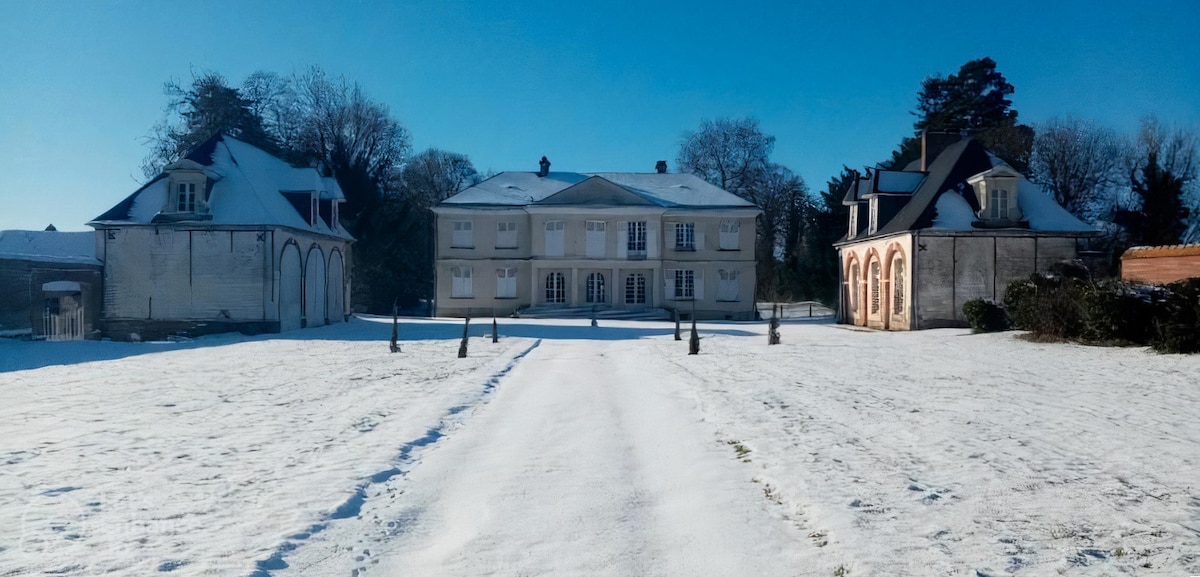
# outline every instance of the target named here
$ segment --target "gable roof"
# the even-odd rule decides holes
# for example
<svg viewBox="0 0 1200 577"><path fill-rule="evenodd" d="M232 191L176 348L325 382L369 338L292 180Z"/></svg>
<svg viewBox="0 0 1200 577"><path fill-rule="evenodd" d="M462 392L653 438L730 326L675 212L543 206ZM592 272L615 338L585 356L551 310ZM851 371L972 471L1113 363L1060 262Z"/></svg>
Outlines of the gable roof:
<svg viewBox="0 0 1200 577"><path fill-rule="evenodd" d="M168 205L168 172L173 169L193 171L197 169L207 177L205 196L208 200L209 212L203 219L188 219L185 214L170 220L208 225L282 226L352 240L351 236L335 223L327 223L319 218L314 226L287 198L286 193L317 193L320 199L335 202L344 200L344 195L334 178L321 176L315 168L295 167L257 147L225 134L217 134L190 152L186 156L112 208L87 224L95 227L124 224L152 224L165 215L178 216L165 211Z"/></svg>
<svg viewBox="0 0 1200 577"><path fill-rule="evenodd" d="M951 230L979 230L972 226L978 206L972 187L967 183L968 179L986 172L1003 172L1012 171L1011 167L989 152L975 139L967 138L949 146L930 163L925 174L919 171L919 160L909 164L903 172L912 176L897 176L895 171L888 171L888 186L903 189L919 182L911 198L888 222L881 224L875 234L855 236L854 241L906 231L931 228ZM1018 178L1017 201L1032 231L1092 233L1095 229L1076 218L1046 195L1040 187L1023 177ZM846 201L853 201L848 193ZM839 242L847 241L844 236ZM861 190L857 200L861 200Z"/></svg>
<svg viewBox="0 0 1200 577"><path fill-rule="evenodd" d="M752 203L690 174L674 173L621 173L609 172L593 173L551 172L541 178L534 172L502 172L443 201L442 206L517 207L546 204L640 204L664 207L713 208L755 208Z"/></svg>
<svg viewBox="0 0 1200 577"><path fill-rule="evenodd" d="M0 230L0 259L22 260L60 263L101 264L95 254L96 232L27 231L26 230Z"/></svg>

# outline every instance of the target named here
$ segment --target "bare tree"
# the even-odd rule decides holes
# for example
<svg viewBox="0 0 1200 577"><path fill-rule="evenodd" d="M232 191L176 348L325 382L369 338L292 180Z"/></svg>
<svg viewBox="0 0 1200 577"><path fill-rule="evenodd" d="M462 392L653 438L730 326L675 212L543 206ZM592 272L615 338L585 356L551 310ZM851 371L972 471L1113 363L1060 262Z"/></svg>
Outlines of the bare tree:
<svg viewBox="0 0 1200 577"><path fill-rule="evenodd" d="M1127 176L1125 170L1129 149L1128 142L1114 131L1089 120L1068 117L1053 119L1037 127L1031 164L1031 179L1045 187L1059 204L1081 219L1095 221L1110 212L1115 195L1113 188L1123 184Z"/></svg>
<svg viewBox="0 0 1200 577"><path fill-rule="evenodd" d="M430 148L409 158L400 173L400 193L427 208L481 181L480 175L466 155L442 150L435 148Z"/></svg>
<svg viewBox="0 0 1200 577"><path fill-rule="evenodd" d="M770 164L769 157L774 147L775 137L761 133L758 120L752 118L704 120L697 131L684 133L676 161L681 171L694 174L714 185L755 202L751 188L762 179Z"/></svg>

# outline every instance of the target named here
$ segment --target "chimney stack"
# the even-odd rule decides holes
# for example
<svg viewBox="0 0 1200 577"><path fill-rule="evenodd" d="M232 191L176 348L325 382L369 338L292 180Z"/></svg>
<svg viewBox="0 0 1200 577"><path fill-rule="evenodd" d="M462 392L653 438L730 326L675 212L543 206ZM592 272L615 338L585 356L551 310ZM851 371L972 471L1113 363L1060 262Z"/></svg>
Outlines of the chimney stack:
<svg viewBox="0 0 1200 577"><path fill-rule="evenodd" d="M538 177L547 177L551 163L544 155L539 162L539 168Z"/></svg>
<svg viewBox="0 0 1200 577"><path fill-rule="evenodd" d="M658 174L663 174L667 173L667 161L663 160L659 160L656 164L655 169Z"/></svg>

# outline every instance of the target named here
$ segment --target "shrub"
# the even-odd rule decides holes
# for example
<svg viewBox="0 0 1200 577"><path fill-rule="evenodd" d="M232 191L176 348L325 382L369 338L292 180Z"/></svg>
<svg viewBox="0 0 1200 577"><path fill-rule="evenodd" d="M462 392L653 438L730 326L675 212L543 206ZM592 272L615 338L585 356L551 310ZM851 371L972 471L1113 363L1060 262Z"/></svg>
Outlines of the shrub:
<svg viewBox="0 0 1200 577"><path fill-rule="evenodd" d="M1039 336L1061 339L1074 338L1079 335L1082 322L1081 315L1075 299L1070 290L1076 281L1034 273L1028 280L1012 282L1006 291L1004 302L1009 314L1017 328L1030 331Z"/></svg>
<svg viewBox="0 0 1200 577"><path fill-rule="evenodd" d="M1165 297L1155 303L1155 335L1150 345L1157 351L1167 353L1200 353L1200 278L1192 278L1167 285Z"/></svg>
<svg viewBox="0 0 1200 577"><path fill-rule="evenodd" d="M1010 325L1008 317L1003 308L997 304L983 299L973 299L963 304L963 315L975 332L995 332L1007 330Z"/></svg>
<svg viewBox="0 0 1200 577"><path fill-rule="evenodd" d="M1070 290L1078 304L1081 317L1081 333L1079 337L1086 341L1105 344L1144 344L1148 342L1152 333L1154 315L1152 305L1138 295L1131 286L1116 280L1080 283Z"/></svg>

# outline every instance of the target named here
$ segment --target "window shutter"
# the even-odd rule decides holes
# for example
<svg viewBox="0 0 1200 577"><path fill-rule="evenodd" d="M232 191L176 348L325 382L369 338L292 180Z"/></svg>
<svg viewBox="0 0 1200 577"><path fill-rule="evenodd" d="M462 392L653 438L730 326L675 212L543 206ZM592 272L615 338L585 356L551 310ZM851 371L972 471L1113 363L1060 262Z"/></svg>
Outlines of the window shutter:
<svg viewBox="0 0 1200 577"><path fill-rule="evenodd" d="M694 235L695 239L695 250L700 251L704 250L705 235L703 228L703 223L696 223Z"/></svg>
<svg viewBox="0 0 1200 577"><path fill-rule="evenodd" d="M675 281L676 271L673 269L663 269L664 287L664 292L663 297L667 300L675 300Z"/></svg>
<svg viewBox="0 0 1200 577"><path fill-rule="evenodd" d="M647 240L647 250L646 257L651 259L659 257L658 247L662 244L658 241L659 237L659 221L652 220L647 222L647 232L646 236Z"/></svg>
<svg viewBox="0 0 1200 577"><path fill-rule="evenodd" d="M621 259L626 259L628 255L628 222L623 221L618 224L618 233L617 256Z"/></svg>
<svg viewBox="0 0 1200 577"><path fill-rule="evenodd" d="M703 269L696 269L694 275L694 299L698 301L704 299L704 284Z"/></svg>

